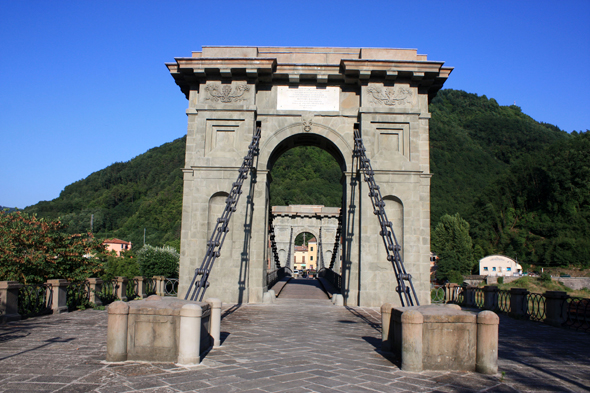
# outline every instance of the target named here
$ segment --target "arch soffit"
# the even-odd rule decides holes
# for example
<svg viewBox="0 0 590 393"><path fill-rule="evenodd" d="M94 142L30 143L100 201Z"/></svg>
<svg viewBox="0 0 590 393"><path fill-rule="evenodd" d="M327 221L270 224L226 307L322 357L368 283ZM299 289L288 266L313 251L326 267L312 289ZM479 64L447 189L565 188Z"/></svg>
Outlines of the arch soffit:
<svg viewBox="0 0 590 393"><path fill-rule="evenodd" d="M295 122L276 131L264 142L260 150L259 159L266 165L266 169L271 169L271 160L273 157L276 161L275 152L278 147L288 139L297 135L308 136L312 135L324 139L322 142L332 145L341 157L336 157L330 150L318 145L318 147L322 148L332 154L339 164L343 166L342 170L345 171L349 168L351 168L351 164L353 149L340 133L329 127L321 124L314 123L311 131L306 133L304 132L292 132L292 128L298 128L302 126L303 122ZM318 129L325 131L323 132L317 132ZM334 138L330 139L331 134Z"/></svg>

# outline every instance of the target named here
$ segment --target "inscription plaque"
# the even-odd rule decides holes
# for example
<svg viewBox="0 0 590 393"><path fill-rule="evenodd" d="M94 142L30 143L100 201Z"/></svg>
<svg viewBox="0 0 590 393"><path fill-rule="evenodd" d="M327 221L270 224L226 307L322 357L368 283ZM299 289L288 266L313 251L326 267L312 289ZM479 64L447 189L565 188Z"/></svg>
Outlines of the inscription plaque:
<svg viewBox="0 0 590 393"><path fill-rule="evenodd" d="M292 110L315 111L339 111L339 87L334 87L317 88L314 86L300 86L296 88L292 88L287 86L279 86L277 97L277 110Z"/></svg>

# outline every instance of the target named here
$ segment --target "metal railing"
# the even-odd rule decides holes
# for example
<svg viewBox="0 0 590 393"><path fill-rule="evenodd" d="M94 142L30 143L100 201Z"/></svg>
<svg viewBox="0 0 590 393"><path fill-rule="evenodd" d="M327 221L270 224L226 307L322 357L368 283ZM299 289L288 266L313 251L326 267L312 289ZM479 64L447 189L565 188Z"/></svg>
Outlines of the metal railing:
<svg viewBox="0 0 590 393"><path fill-rule="evenodd" d="M86 308L90 307L90 284L86 281L80 281L78 282L71 282L68 286L66 292L66 302L69 312L80 308Z"/></svg>
<svg viewBox="0 0 590 393"><path fill-rule="evenodd" d="M508 314L514 317L543 322L555 326L590 332L590 299L571 297L564 292L531 293L524 289L500 290L495 287L457 287L458 293L449 297L448 287L431 286L431 303L455 303L468 307L474 307L480 309L485 309Z"/></svg>
<svg viewBox="0 0 590 393"><path fill-rule="evenodd" d="M267 273L267 281L266 281L268 290L269 289L271 289L278 281L287 276L291 276L292 272L290 268L286 266L285 266Z"/></svg>
<svg viewBox="0 0 590 393"><path fill-rule="evenodd" d="M342 291L342 279L341 275L335 272L331 269L323 268L318 271L318 277L323 278L325 278L340 294Z"/></svg>
<svg viewBox="0 0 590 393"><path fill-rule="evenodd" d="M51 284L44 283L46 284L31 284L22 286L18 291L18 312L22 318L26 318L43 315L51 313L52 297Z"/></svg>
<svg viewBox="0 0 590 393"><path fill-rule="evenodd" d="M179 280L175 278L165 278L164 285L164 295L167 296L177 296Z"/></svg>
<svg viewBox="0 0 590 393"><path fill-rule="evenodd" d="M525 311L529 319L539 321L543 321L546 317L545 308L546 310L546 299L543 294L535 293L528 293L526 301L527 306Z"/></svg>

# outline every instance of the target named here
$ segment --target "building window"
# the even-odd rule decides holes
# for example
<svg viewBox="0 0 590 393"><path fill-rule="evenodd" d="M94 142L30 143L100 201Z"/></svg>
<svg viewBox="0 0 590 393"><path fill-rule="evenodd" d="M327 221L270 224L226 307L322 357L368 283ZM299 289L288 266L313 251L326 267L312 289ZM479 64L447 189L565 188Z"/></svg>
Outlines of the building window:
<svg viewBox="0 0 590 393"><path fill-rule="evenodd" d="M495 271L496 271L496 267L493 267L492 270Z"/></svg>
<svg viewBox="0 0 590 393"><path fill-rule="evenodd" d="M511 271L511 267L507 267L507 271L510 272Z"/></svg>
<svg viewBox="0 0 590 393"><path fill-rule="evenodd" d="M488 267L484 267L483 269L484 271L488 271Z"/></svg>
<svg viewBox="0 0 590 393"><path fill-rule="evenodd" d="M313 251L313 246L311 246L310 249L310 251Z"/></svg>
<svg viewBox="0 0 590 393"><path fill-rule="evenodd" d="M310 256L310 261L313 261L313 256Z"/></svg>

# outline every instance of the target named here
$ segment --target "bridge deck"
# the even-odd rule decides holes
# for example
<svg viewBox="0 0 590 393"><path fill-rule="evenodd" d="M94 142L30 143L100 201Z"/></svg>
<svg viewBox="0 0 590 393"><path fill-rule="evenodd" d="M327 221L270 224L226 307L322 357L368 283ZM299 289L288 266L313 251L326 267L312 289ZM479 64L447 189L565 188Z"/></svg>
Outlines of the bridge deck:
<svg viewBox="0 0 590 393"><path fill-rule="evenodd" d="M499 370L507 372L502 383L499 376L485 376L474 373L434 372L411 373L403 372L396 366L396 361L379 353L380 329L378 309L336 307L322 300L280 299L274 304L225 307L222 322L222 347L209 353L200 366L189 369L176 367L173 363L147 364L133 363L113 365L102 364L106 354L106 312L91 310L37 318L0 326L0 392L90 392L173 392L182 391L205 392L232 392L236 391L261 392L445 392L585 391L590 385L590 335L551 327L536 322L520 321L501 316Z"/></svg>
<svg viewBox="0 0 590 393"><path fill-rule="evenodd" d="M279 298L288 299L319 299L328 300L328 297L317 280L312 278L292 278L280 292ZM330 304L329 300L327 304Z"/></svg>

